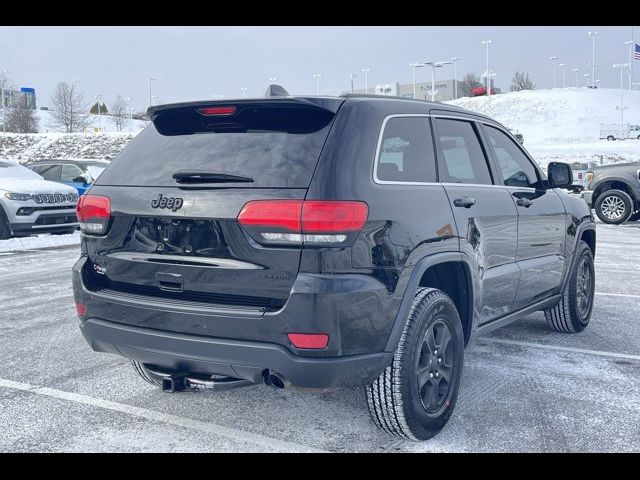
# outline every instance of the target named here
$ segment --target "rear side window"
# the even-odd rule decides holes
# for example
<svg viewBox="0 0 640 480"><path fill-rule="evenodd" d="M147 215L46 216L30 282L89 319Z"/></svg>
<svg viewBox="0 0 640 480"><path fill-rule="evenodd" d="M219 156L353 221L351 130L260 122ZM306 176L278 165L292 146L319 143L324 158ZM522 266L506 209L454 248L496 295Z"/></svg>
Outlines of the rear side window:
<svg viewBox="0 0 640 480"><path fill-rule="evenodd" d="M436 182L436 175L435 158L431 133L427 117L395 117L389 119L385 125L376 166L376 179L383 182L387 181L398 182Z"/></svg>
<svg viewBox="0 0 640 480"><path fill-rule="evenodd" d="M244 107L237 115L220 118L201 116L194 110L188 114L183 111L159 117L132 141L100 176L96 183L100 185L178 186L172 174L180 171L227 174L251 178L254 182L244 183L207 183L212 186L240 186L244 188L307 188L309 184L334 117L333 113L317 108L251 107Z"/></svg>
<svg viewBox="0 0 640 480"><path fill-rule="evenodd" d="M485 154L482 148L475 129L471 122L437 118L436 123L436 142L441 153L440 172L440 181L447 183L488 184L493 184Z"/></svg>
<svg viewBox="0 0 640 480"><path fill-rule="evenodd" d="M42 176L46 180L52 181L59 182L61 178L61 173L62 167L59 165L47 165L41 166L36 168L40 169L35 171Z"/></svg>

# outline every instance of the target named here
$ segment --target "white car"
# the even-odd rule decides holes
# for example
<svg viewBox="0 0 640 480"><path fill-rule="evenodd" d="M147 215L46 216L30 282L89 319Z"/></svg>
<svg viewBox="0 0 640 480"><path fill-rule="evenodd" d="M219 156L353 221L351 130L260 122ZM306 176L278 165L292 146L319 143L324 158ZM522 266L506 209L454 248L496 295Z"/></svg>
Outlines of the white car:
<svg viewBox="0 0 640 480"><path fill-rule="evenodd" d="M29 169L16 163L0 160L0 239L6 239L15 236L24 236L39 233L71 233L79 227L75 211L78 195L76 189L63 184L44 180L41 176Z"/></svg>

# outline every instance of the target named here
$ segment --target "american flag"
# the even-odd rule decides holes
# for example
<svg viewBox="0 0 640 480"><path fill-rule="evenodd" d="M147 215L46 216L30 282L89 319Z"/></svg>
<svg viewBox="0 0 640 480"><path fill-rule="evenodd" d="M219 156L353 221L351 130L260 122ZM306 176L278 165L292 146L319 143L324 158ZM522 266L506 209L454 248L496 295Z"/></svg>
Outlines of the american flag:
<svg viewBox="0 0 640 480"><path fill-rule="evenodd" d="M636 60L640 60L640 46L639 44L635 44L634 55L634 59Z"/></svg>

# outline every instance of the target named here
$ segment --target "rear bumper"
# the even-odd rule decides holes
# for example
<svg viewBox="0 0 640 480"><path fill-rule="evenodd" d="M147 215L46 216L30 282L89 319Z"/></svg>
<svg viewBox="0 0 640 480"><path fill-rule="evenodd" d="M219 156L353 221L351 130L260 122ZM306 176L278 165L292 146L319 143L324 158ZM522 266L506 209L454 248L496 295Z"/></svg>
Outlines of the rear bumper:
<svg viewBox="0 0 640 480"><path fill-rule="evenodd" d="M354 386L371 383L392 360L393 353L383 353L326 358L311 358L295 356L282 347L274 344L194 336L129 326L97 319L90 318L80 323L82 334L95 351L114 353L148 364L179 372L218 374L260 382L265 369L278 372L295 386L313 388L324 388Z"/></svg>

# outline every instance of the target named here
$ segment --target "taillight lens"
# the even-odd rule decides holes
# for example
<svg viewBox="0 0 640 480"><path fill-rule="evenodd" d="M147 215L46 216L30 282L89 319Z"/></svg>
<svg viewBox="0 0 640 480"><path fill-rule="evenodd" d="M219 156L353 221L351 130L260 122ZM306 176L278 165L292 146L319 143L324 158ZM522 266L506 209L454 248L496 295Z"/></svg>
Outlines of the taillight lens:
<svg viewBox="0 0 640 480"><path fill-rule="evenodd" d="M349 242L365 225L368 215L368 207L366 203L357 201L314 201L292 200L261 200L249 202L245 205L238 216L239 223L244 226L255 239L261 243L272 244L306 244L327 245L336 244L341 245Z"/></svg>
<svg viewBox="0 0 640 480"><path fill-rule="evenodd" d="M201 108L197 111L202 115L209 116L228 116L232 115L236 113L236 106L218 106L216 107L209 107Z"/></svg>
<svg viewBox="0 0 640 480"><path fill-rule="evenodd" d="M76 307L77 315L80 317L84 317L86 314L87 308L86 304L78 303L76 303Z"/></svg>
<svg viewBox="0 0 640 480"><path fill-rule="evenodd" d="M301 349L324 349L328 345L329 337L327 334L311 334L289 333L288 337L294 347Z"/></svg>
<svg viewBox="0 0 640 480"><path fill-rule="evenodd" d="M76 213L80 223L81 231L86 234L101 235L106 234L111 216L111 206L109 197L85 194L79 198L76 208Z"/></svg>

